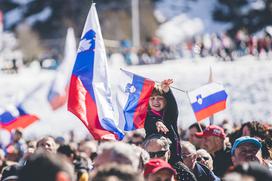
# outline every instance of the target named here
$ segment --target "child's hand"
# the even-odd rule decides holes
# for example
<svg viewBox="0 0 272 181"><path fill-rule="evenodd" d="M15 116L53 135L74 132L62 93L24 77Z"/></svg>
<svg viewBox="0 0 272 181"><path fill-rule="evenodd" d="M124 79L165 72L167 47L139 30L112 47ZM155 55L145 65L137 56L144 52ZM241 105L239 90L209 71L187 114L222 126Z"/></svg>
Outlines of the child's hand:
<svg viewBox="0 0 272 181"><path fill-rule="evenodd" d="M165 135L169 130L168 129L162 122L158 121L159 122L156 122L157 131L159 132L163 132Z"/></svg>
<svg viewBox="0 0 272 181"><path fill-rule="evenodd" d="M173 79L165 79L167 80L163 80L161 83L161 87L163 91L163 92L167 93L170 89L170 84L174 83L173 82Z"/></svg>

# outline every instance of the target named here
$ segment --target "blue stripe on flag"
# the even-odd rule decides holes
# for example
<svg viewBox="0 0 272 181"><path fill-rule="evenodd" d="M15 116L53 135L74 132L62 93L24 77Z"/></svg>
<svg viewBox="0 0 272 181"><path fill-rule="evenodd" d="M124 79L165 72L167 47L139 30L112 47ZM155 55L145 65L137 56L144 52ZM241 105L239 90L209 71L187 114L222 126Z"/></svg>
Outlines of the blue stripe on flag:
<svg viewBox="0 0 272 181"><path fill-rule="evenodd" d="M81 51L77 55L75 63L73 70L73 74L79 78L83 84L85 88L89 93L92 97L96 103L95 98L92 84L93 80L94 59L95 53L94 54L95 45L95 40L96 32L92 30L89 30L84 36L81 40L81 41L85 39L86 41L90 41L90 45L89 49L83 50L78 50Z"/></svg>
<svg viewBox="0 0 272 181"><path fill-rule="evenodd" d="M139 101L143 86L145 79L145 78L135 75L133 75L133 79L131 87L132 86L134 86L136 90L134 93L132 92L129 93L129 96L125 107L123 111L124 111L124 115L126 122L124 128L125 131L133 130L135 129L133 120L134 116L134 114L138 105L138 101ZM128 88L130 88L129 86Z"/></svg>
<svg viewBox="0 0 272 181"><path fill-rule="evenodd" d="M222 91L212 94L202 99L202 103L200 104L197 102L193 103L192 106L195 113L212 105L222 101L226 100L227 96L226 92L223 89Z"/></svg>
<svg viewBox="0 0 272 181"><path fill-rule="evenodd" d="M6 111L0 115L0 122L3 124L7 124L11 122L17 118L13 116L10 112Z"/></svg>

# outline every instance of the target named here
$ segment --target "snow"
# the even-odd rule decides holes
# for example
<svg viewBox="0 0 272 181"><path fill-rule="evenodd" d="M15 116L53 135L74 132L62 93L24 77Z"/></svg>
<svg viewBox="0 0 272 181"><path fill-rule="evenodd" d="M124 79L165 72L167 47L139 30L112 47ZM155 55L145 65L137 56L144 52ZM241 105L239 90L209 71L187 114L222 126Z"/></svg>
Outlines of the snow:
<svg viewBox="0 0 272 181"><path fill-rule="evenodd" d="M221 62L212 57L192 59L189 58L169 61L156 65L132 66L128 67L120 63L119 55L113 55L115 59L110 61L109 68L109 73L112 85L111 86L114 93L117 89L116 88L119 81L122 77L120 77L120 66L126 70L139 74L157 81L161 81L167 78L174 78L174 87L184 90L191 90L199 87L208 81L210 65L212 68L214 81L222 83L225 87L228 94L227 109L219 113L215 114L215 122L219 123L225 118L238 123L245 121L258 120L262 120L271 122L272 112L272 74L271 70L272 64L272 60L255 60L255 58L249 56L241 58L234 62ZM88 132L81 122L64 107L56 111L52 111L46 98L50 83L54 79L55 71L49 70L40 70L39 65L35 62L31 67L22 69L18 74L4 74L0 72L0 84L4 86L0 91L1 108L2 107L11 109L14 104L22 99L27 92L40 85L42 86L37 92L32 94L31 98L26 101L24 105L28 112L37 114L42 120L26 128L25 132L27 137L37 137L49 134L56 136L64 135L70 130L75 130L76 136L81 139ZM186 129L195 119L187 95L179 90L172 89L179 105L179 125Z"/></svg>

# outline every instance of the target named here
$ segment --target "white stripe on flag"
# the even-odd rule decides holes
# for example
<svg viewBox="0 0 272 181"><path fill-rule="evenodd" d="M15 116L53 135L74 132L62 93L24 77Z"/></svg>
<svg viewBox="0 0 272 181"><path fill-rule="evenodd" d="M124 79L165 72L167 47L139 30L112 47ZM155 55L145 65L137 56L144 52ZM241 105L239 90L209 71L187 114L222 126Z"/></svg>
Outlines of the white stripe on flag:
<svg viewBox="0 0 272 181"><path fill-rule="evenodd" d="M218 83L212 82L214 83L210 83L203 86L192 91L189 91L188 94L189 98L191 103L197 102L197 96L201 94L202 98L208 97L208 96L213 94L217 92L223 91L224 89L223 85Z"/></svg>

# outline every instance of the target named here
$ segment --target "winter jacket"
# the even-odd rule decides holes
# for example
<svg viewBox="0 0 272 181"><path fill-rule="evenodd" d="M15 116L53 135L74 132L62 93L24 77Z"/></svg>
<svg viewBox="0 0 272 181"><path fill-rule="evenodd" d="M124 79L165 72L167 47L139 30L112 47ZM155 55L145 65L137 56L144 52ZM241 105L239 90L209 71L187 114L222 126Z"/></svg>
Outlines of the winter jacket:
<svg viewBox="0 0 272 181"><path fill-rule="evenodd" d="M163 123L168 129L170 131L165 134L165 136L162 132L163 136L164 136L170 139L172 143L170 147L171 155L169 162L173 165L175 163L181 160L181 151L180 147L178 131L177 127L178 109L176 101L172 92L171 89L166 93L163 94L166 99L167 104L163 111L162 116L155 114L151 111L149 110L147 114L147 116L145 120L145 125L146 137L147 137L153 134L157 134L158 133L157 129L156 124L159 121Z"/></svg>

